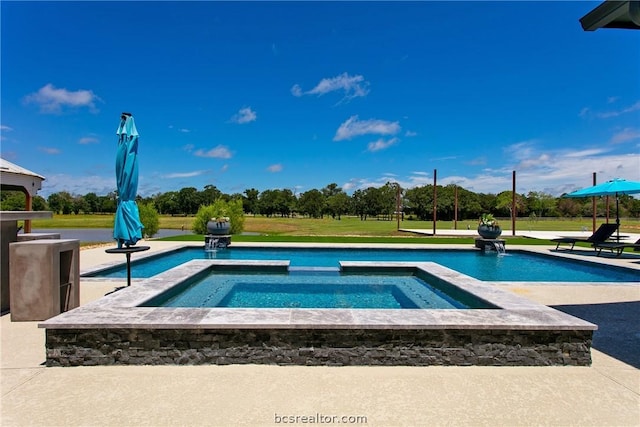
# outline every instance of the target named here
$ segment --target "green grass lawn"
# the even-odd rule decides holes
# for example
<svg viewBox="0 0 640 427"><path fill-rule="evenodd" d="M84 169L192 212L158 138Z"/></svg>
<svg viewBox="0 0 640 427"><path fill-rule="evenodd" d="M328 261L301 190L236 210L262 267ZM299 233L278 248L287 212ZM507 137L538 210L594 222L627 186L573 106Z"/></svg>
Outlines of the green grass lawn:
<svg viewBox="0 0 640 427"><path fill-rule="evenodd" d="M406 235L397 231L397 221L370 219L363 221L355 217L344 217L340 220L330 218L316 219L299 217L293 218L246 216L244 231L272 236L276 235L291 236L384 236L388 237ZM36 220L32 221L32 228L111 228L113 224L113 215L54 215L52 219ZM566 219L547 219L531 220L527 218L520 218L516 224L516 230L539 231L580 231L583 227L590 230L592 225L592 218ZM160 228L169 229L181 229L190 230L194 217L168 216L160 216ZM621 222L621 233L640 232L640 219L623 218ZM406 220L400 222L400 228L433 230L433 223L429 221L412 221ZM477 220L467 220L457 222L457 229L462 230L467 229L476 230ZM437 221L436 226L437 231L442 232L454 229L454 223L450 221ZM503 219L499 221L503 229L511 229L511 220ZM605 222L605 218L598 218L597 224Z"/></svg>
<svg viewBox="0 0 640 427"><path fill-rule="evenodd" d="M473 244L474 237L425 236L397 231L397 221L370 219L363 221L355 217L344 217L340 220L330 218L316 219L298 217L293 218L246 216L244 231L249 234L234 235L233 239L237 242L315 242L338 243L398 243ZM55 215L52 219L32 221L32 228L113 228L113 215ZM518 220L515 229L530 231L578 231L591 228L591 218L571 219L555 219L531 220L526 218ZM160 228L190 230L194 217L160 216ZM502 237L510 244L551 244L549 241L519 237L513 237L504 233ZM412 221L406 220L400 222L400 229L433 229L433 223L429 221ZM639 232L640 228L640 221L636 219L623 219L621 227L621 233ZM204 236L192 234L166 238L161 240L204 242ZM442 234L455 228L453 221L438 221L436 231ZM469 220L457 222L457 230L475 230L478 222ZM510 229L512 223L508 220L501 220L502 229ZM598 224L606 221L599 218Z"/></svg>

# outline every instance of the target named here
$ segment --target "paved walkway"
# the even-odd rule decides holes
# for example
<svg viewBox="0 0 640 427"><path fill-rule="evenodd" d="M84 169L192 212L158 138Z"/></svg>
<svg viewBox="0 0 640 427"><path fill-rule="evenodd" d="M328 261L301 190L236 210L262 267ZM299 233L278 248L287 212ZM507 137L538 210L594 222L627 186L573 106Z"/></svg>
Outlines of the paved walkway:
<svg viewBox="0 0 640 427"><path fill-rule="evenodd" d="M586 231L540 231L516 230L515 236L548 240L561 237L566 237L587 238L593 234L590 230ZM452 229L437 229L435 236L455 236L478 237L476 230L472 230L460 229L456 230ZM625 232L620 234L626 237L620 239L625 243L632 243L640 239L640 234L636 233L627 233ZM433 229L418 229L402 228L400 231L433 236ZM512 229L502 229L502 236L507 237L513 236Z"/></svg>
<svg viewBox="0 0 640 427"><path fill-rule="evenodd" d="M640 426L640 285L584 285L558 286L517 284L504 287L518 294L597 323L600 328L594 337L592 367L366 367L198 366L139 366L44 368L44 331L37 328L37 322L11 322L10 315L1 316L1 426L269 426L287 424L348 424L373 426L522 426L539 425L562 426ZM85 304L123 285L122 281L103 281L87 280L81 282L81 303ZM114 255L104 254L104 247L80 251L83 269L113 261ZM147 242L155 252L176 245L169 242ZM610 259L616 263L638 263L640 258Z"/></svg>

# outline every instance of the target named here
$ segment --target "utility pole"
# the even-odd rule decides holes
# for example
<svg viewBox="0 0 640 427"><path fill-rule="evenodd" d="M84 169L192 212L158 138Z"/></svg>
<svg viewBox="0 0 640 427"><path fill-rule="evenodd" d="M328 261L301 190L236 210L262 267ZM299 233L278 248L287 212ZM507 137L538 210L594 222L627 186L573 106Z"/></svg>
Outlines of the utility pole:
<svg viewBox="0 0 640 427"><path fill-rule="evenodd" d="M436 233L437 210L437 169L434 169L434 173L433 196L433 234L435 237Z"/></svg>

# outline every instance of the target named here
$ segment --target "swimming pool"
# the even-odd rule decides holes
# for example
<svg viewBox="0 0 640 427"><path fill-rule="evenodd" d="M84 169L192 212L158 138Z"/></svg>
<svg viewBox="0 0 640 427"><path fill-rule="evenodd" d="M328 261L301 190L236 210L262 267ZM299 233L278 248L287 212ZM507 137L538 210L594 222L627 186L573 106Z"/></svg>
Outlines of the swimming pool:
<svg viewBox="0 0 640 427"><path fill-rule="evenodd" d="M39 324L46 332L47 366L59 366L129 364L268 364L314 366L379 365L395 366L462 365L528 366L571 365L587 366L591 363L590 346L596 325L526 299L487 282L483 282L432 262L374 262L342 261L339 269L348 274L394 274L415 275L453 295L469 294L492 306L484 309L413 309L172 307L149 307L144 304L165 292L180 288L191 279L204 278L212 272L252 271L267 275L289 272L289 261L192 260L177 267L114 292L98 300L64 313Z"/></svg>
<svg viewBox="0 0 640 427"><path fill-rule="evenodd" d="M413 274L342 274L338 272L320 272L307 270L276 274L252 273L239 271L231 272L212 272L204 278L188 281L142 305L146 307L189 307L274 308L322 308L363 309L449 309L496 308L470 295L455 298L442 289Z"/></svg>
<svg viewBox="0 0 640 427"><path fill-rule="evenodd" d="M149 278L191 260L213 258L221 260L289 260L292 267L326 267L338 269L339 261L418 262L428 261L437 263L480 280L490 281L561 282L640 282L640 274L632 270L588 262L583 262L521 251L509 251L505 256L473 249L467 250L420 249L337 248L267 247L232 247L207 254L200 246L184 248L159 255L133 261L131 270L133 278ZM126 267L121 264L115 267L105 268L83 274L83 277L126 278Z"/></svg>

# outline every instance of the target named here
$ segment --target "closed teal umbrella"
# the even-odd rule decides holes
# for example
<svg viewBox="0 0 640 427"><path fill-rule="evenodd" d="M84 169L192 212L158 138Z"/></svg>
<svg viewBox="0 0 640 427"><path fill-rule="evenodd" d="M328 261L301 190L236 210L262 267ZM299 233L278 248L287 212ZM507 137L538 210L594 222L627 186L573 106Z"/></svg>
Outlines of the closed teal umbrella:
<svg viewBox="0 0 640 427"><path fill-rule="evenodd" d="M140 220L138 207L135 201L138 185L138 143L139 135L136 128L133 116L129 113L122 113L120 124L117 131L118 139L118 145L116 157L116 173L118 200L114 228L114 238L118 242L118 247L135 245L142 237L143 226Z"/></svg>

